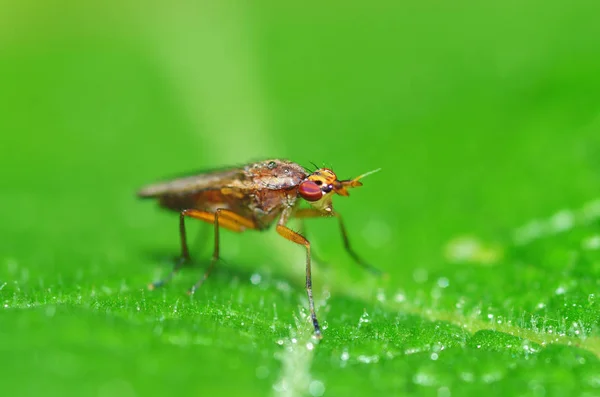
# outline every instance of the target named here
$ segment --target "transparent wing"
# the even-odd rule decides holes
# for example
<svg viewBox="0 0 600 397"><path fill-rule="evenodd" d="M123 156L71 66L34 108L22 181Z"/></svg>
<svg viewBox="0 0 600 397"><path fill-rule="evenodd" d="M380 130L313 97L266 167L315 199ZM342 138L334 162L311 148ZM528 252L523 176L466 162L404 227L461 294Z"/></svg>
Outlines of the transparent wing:
<svg viewBox="0 0 600 397"><path fill-rule="evenodd" d="M221 189L226 187L237 188L243 188L246 177L243 168L235 168L226 170L210 171L194 175L186 176L152 184L141 188L137 193L139 197L156 197L168 195L190 194L210 189Z"/></svg>

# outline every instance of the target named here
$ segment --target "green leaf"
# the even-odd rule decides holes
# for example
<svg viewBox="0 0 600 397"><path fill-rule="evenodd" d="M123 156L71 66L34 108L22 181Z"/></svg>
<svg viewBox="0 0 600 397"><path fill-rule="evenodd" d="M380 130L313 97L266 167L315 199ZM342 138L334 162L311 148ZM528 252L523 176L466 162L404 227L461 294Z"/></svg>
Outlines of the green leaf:
<svg viewBox="0 0 600 397"><path fill-rule="evenodd" d="M600 150L598 107L600 92L597 9L594 4L550 2L492 5L469 1L447 6L412 2L370 5L202 5L66 4L59 8L6 4L0 38L0 149L0 304L1 389L9 396L270 395L348 396L379 395L593 396L600 394ZM213 228L187 223L193 259L166 287L151 292L145 286L169 273L179 253L178 215L134 196L141 185L182 173L251 162L263 158L288 158L301 164L332 167L341 178L351 178L380 167L382 171L363 179L364 186L333 202L344 218L354 250L386 274L380 278L365 271L346 253L335 220L307 220L306 231L313 248L313 288L323 339L314 338L305 289L304 251L273 231L221 234L221 262L193 297L185 291L203 275L213 251Z"/></svg>

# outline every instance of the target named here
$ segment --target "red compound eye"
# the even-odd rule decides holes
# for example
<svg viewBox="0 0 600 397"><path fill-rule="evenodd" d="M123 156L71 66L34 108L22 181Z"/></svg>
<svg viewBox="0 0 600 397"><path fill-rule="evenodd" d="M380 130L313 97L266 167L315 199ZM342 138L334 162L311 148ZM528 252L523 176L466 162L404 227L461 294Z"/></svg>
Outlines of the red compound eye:
<svg viewBox="0 0 600 397"><path fill-rule="evenodd" d="M321 199L323 195L323 193L320 188L315 182L307 180L303 182L299 185L299 193L305 200L310 201L317 201Z"/></svg>

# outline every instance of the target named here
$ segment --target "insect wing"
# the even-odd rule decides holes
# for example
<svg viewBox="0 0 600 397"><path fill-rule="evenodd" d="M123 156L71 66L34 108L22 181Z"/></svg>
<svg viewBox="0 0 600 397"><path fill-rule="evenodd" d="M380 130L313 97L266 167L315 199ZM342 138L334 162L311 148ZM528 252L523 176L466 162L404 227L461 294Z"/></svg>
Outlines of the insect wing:
<svg viewBox="0 0 600 397"><path fill-rule="evenodd" d="M245 175L243 168L236 168L227 170L213 171L187 176L153 184L144 187L138 191L138 197L159 197L165 195L180 195L191 194L210 189L219 189L227 187L235 188L242 186Z"/></svg>

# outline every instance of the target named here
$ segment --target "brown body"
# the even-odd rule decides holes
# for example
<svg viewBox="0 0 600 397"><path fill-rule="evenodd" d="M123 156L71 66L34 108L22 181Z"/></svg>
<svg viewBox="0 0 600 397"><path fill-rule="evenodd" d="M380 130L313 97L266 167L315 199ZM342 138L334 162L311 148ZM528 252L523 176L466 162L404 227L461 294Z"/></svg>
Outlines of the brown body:
<svg viewBox="0 0 600 397"><path fill-rule="evenodd" d="M278 217L285 208L294 207L298 201L298 186L308 175L305 169L297 164L284 160L269 160L247 165L241 168L206 173L200 178L196 176L180 178L169 182L148 186L139 192L140 197L157 197L161 206L180 212L186 209L197 209L213 213L220 208L229 210L243 217L254 221L257 229L263 230L269 227Z"/></svg>
<svg viewBox="0 0 600 397"><path fill-rule="evenodd" d="M324 168L309 172L298 164L285 160L272 159L254 163L242 167L202 173L197 175L179 178L147 186L138 191L138 196L145 198L157 198L161 206L180 212L181 259L167 278L149 285L153 288L159 287L171 278L190 257L186 240L185 217L190 217L213 224L215 233L215 244L211 265L203 277L190 290L191 294L203 283L219 258L219 231L221 227L237 232L241 232L247 229L264 230L276 222L276 231L283 237L306 248L306 286L313 325L317 338L322 336L315 312L312 291L310 243L304 236L288 228L286 224L290 218L309 218L325 216L334 217L338 219L345 248L357 263L372 271L377 271L365 262L351 249L344 225L339 214L333 211L332 200L333 193L348 197L347 187L362 186L358 180L369 174L364 174L351 180L340 181L332 170ZM300 209L298 205L302 201L308 202L312 208Z"/></svg>

